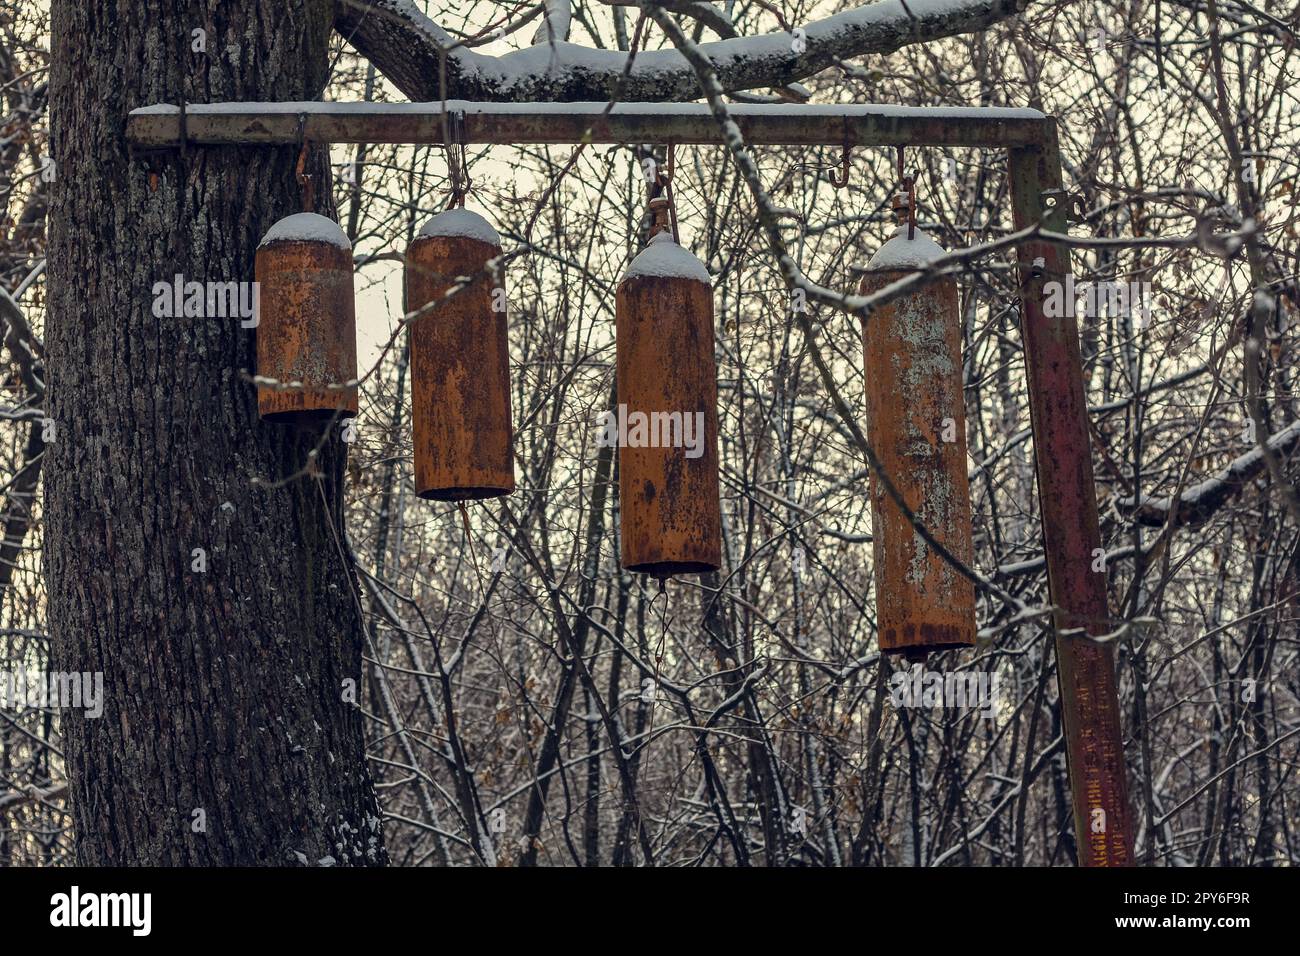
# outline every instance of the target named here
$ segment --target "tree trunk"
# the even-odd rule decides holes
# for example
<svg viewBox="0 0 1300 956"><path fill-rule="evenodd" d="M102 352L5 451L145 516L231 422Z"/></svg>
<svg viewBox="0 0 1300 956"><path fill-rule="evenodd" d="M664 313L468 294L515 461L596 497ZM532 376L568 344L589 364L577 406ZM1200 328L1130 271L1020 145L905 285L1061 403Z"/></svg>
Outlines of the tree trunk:
<svg viewBox="0 0 1300 956"><path fill-rule="evenodd" d="M378 809L364 754L362 714L345 688L361 686L362 624L342 524L344 446L338 426L304 429L258 422L254 389L243 373L254 371L254 331L235 318L155 318L153 286L159 281L252 281L255 245L274 220L300 210L293 148L203 149L130 157L123 134L128 110L154 102L319 99L326 80L332 8L328 0L193 2L182 0L53 0L52 139L58 179L53 183L49 246L48 407L57 429L46 467L47 575L54 656L58 670L103 672L105 705L100 720L65 712L66 755L80 862L95 865L380 864L386 862ZM328 183L325 150L314 150L317 183ZM328 188L321 187L316 212L334 214ZM195 52L196 30L205 30L205 52Z"/></svg>

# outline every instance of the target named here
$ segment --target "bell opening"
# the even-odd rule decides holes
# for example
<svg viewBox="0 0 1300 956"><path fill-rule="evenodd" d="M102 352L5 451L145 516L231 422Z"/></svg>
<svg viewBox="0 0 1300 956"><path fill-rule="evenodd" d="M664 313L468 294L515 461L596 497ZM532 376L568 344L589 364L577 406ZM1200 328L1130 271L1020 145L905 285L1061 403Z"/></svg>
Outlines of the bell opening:
<svg viewBox="0 0 1300 956"><path fill-rule="evenodd" d="M884 653L905 658L909 662L924 662L929 654L939 653L944 651L969 649L975 645L972 641L954 641L942 643L929 643L921 645L911 645L883 648Z"/></svg>
<svg viewBox="0 0 1300 956"><path fill-rule="evenodd" d="M425 500L444 501L459 501L492 498L505 496L513 493L513 488L498 486L473 486L469 487L437 488L417 492L417 496Z"/></svg>
<svg viewBox="0 0 1300 956"><path fill-rule="evenodd" d="M357 417L357 413L349 409L327 409L301 409L264 413L260 416L263 421L279 424L292 424L315 425L329 421L336 418L340 421Z"/></svg>
<svg viewBox="0 0 1300 956"><path fill-rule="evenodd" d="M625 570L636 573L643 573L657 578L664 579L680 574L701 574L708 573L718 570L718 565L709 562L693 561L661 561L659 562L650 562L628 566Z"/></svg>
<svg viewBox="0 0 1300 956"><path fill-rule="evenodd" d="M937 627L932 624L922 624L919 634L909 626L904 630L914 637L923 637L917 644L900 644L881 649L885 653L904 657L911 663L924 662L929 654L935 654L949 650L964 650L975 645L975 634L974 630L963 633L963 628L948 626ZM883 644L892 644L898 633L891 628L884 636Z"/></svg>

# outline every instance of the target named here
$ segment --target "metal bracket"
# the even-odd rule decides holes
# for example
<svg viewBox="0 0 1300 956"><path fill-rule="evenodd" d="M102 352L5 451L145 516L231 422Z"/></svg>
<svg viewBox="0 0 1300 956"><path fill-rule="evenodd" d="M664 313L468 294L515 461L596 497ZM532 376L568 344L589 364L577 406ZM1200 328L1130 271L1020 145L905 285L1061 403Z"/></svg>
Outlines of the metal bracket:
<svg viewBox="0 0 1300 956"><path fill-rule="evenodd" d="M1083 196L1078 193L1071 193L1064 189L1047 189L1040 192L1040 200L1044 219L1060 212L1064 217L1066 224L1075 224L1085 222L1087 214L1087 205Z"/></svg>

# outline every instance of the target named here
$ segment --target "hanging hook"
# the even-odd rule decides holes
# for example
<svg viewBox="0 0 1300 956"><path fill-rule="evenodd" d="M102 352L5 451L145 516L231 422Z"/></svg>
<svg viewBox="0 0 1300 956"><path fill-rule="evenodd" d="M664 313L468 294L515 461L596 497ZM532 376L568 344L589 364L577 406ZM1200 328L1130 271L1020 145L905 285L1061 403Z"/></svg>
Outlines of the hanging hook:
<svg viewBox="0 0 1300 956"><path fill-rule="evenodd" d="M669 204L669 212L674 242L680 244L678 225L672 186L672 181L674 177L675 161L675 145L671 139L667 144L665 187L665 194Z"/></svg>
<svg viewBox="0 0 1300 956"><path fill-rule="evenodd" d="M314 176L306 171L310 145L305 136L306 114L301 112L298 116L298 140L300 148L296 166L296 177L300 190L300 199L303 212L314 212Z"/></svg>
<svg viewBox="0 0 1300 956"><path fill-rule="evenodd" d="M908 241L915 240L916 220L916 204L915 173L905 176L903 182L908 194Z"/></svg>
<svg viewBox="0 0 1300 956"><path fill-rule="evenodd" d="M451 183L452 196L448 208L464 207L465 197L472 189L472 180L469 173L466 144L465 119L464 111L457 110L450 113L449 129L446 144L448 172Z"/></svg>
<svg viewBox="0 0 1300 956"><path fill-rule="evenodd" d="M679 233L672 184L675 167L675 143L669 139L666 144L666 161L664 166L655 165L655 173L654 184L656 188L656 195L661 194L666 202L666 209L674 242L680 243Z"/></svg>
<svg viewBox="0 0 1300 956"><path fill-rule="evenodd" d="M838 178L833 168L829 173L829 180L832 186L837 189L843 189L848 185L851 166L851 147L846 139L843 148L841 170Z"/></svg>
<svg viewBox="0 0 1300 956"><path fill-rule="evenodd" d="M915 240L916 218L916 172L906 174L904 168L904 147L900 145L896 147L896 168L900 191L894 196L893 209L900 226L906 221L908 228L908 241Z"/></svg>

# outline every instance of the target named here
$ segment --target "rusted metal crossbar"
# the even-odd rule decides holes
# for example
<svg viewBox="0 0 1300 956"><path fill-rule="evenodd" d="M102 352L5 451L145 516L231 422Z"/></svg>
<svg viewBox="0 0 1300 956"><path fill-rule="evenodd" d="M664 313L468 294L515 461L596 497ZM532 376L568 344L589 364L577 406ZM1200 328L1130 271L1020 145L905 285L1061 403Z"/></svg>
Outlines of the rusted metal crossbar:
<svg viewBox="0 0 1300 956"><path fill-rule="evenodd" d="M705 104L618 104L611 108L603 103L487 104L455 101L428 103L381 104L303 102L186 104L183 118L186 142L199 145L272 145L304 142L442 144L451 127L450 117L463 116L463 142L478 144L527 144L675 142L681 144L716 144L721 139L718 124ZM910 108L870 105L735 105L727 107L748 143L757 145L943 146L996 147L1027 146L1042 142L1049 118L1036 110L995 108ZM181 142L182 110L176 105L158 105L133 111L128 118L127 139L144 148L176 146Z"/></svg>
<svg viewBox="0 0 1300 956"><path fill-rule="evenodd" d="M1092 570L1100 538L1077 324L1074 315L1049 316L1044 307L1046 283L1064 280L1070 268L1068 247L1037 239L1020 246L1022 324L1042 523L1051 595L1056 609L1056 649L1079 863L1088 866L1130 865L1134 846L1112 646L1082 636L1110 631L1105 573ZM721 144L724 132L705 104L489 103L449 102L420 104L310 103L230 103L151 106L133 112L128 119L127 142L143 150L191 145L260 146L317 143L444 143L454 127L458 142L481 144L648 143ZM746 142L751 145L984 147L1007 149L1013 213L1017 229L1041 222L1050 233L1065 234L1068 222L1055 120L1035 110L983 108L912 108L876 105L736 105L727 107Z"/></svg>

